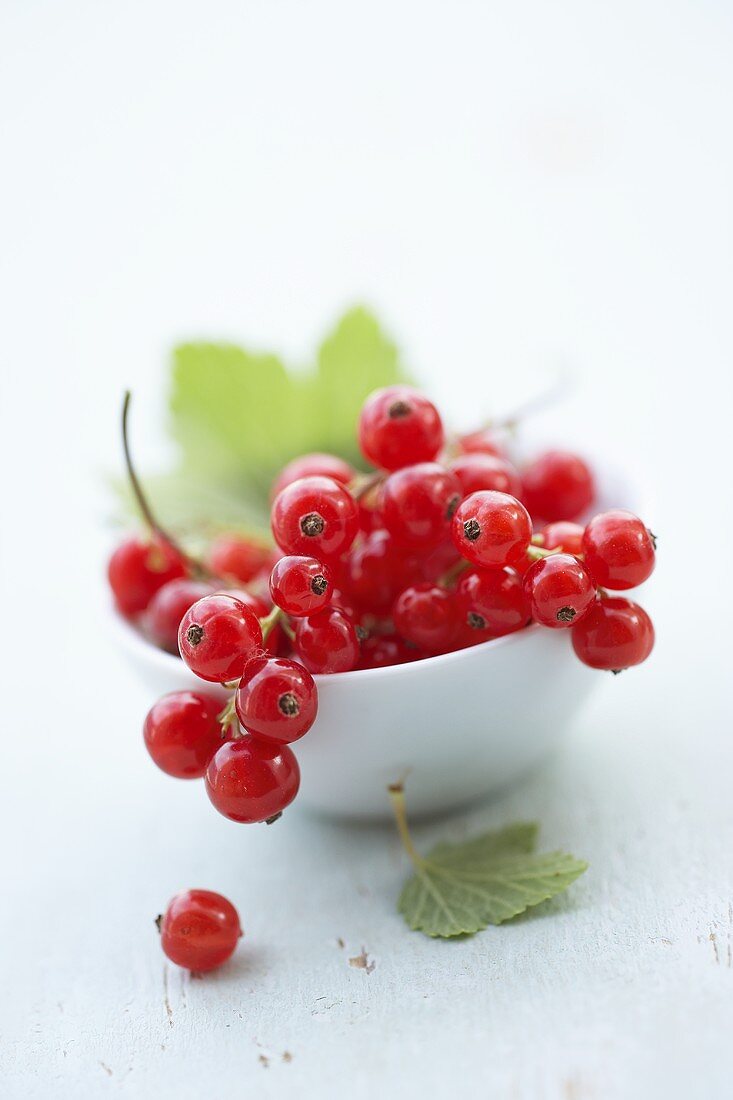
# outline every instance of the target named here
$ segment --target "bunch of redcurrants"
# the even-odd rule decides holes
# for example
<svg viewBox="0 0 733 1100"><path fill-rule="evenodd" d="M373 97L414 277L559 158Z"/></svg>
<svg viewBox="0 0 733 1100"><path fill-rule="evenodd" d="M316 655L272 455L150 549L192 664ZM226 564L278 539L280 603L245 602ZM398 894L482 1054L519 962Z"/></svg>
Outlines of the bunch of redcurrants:
<svg viewBox="0 0 733 1100"><path fill-rule="evenodd" d="M295 796L300 783L297 760L289 746L309 731L318 713L315 676L403 663L450 652L538 624L570 632L574 652L587 666L616 672L645 661L655 643L652 622L641 606L618 594L641 584L654 570L655 539L638 516L622 510L603 512L582 526L575 521L589 511L596 494L592 473L580 457L560 450L543 454L520 473L509 461L499 434L487 428L446 444L440 413L425 396L404 385L373 392L362 408L357 431L362 454L377 472L362 476L336 455L310 454L292 461L274 484L271 520L277 551L236 535L216 539L204 564L189 557L153 522L149 540L129 539L111 556L109 577L118 608L128 617L140 617L148 634L158 645L178 652L193 674L232 691L228 703L209 692L174 692L155 704L145 720L145 741L152 758L168 775L204 778L209 797L219 812L238 822L274 821Z"/></svg>

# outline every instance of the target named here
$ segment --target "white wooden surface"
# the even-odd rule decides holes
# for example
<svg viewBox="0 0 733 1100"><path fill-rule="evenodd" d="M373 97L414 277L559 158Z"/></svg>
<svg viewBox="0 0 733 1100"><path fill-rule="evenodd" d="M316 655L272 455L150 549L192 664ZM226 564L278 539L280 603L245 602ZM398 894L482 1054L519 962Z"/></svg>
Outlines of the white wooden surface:
<svg viewBox="0 0 733 1100"><path fill-rule="evenodd" d="M4 1098L259 1096L333 1097L470 1095L540 1100L729 1097L733 1088L733 821L730 683L730 591L724 547L731 545L729 460L731 242L730 12L718 3L589 5L371 5L361 13L336 4L52 5L26 2L2 5L0 90L4 159L0 277L3 323L1 420L3 753L0 775L0 834L2 838L0 1093ZM291 812L273 829L239 829L213 814L199 787L166 780L147 763L138 732L148 699L102 635L103 472L118 463L115 416L122 384L136 387L138 449L153 463L160 425L161 357L172 340L189 332L243 336L304 358L327 318L358 294L385 308L419 372L455 417L466 416L466 386L475 409L510 403L533 367L561 358L575 365L580 392L547 426L548 435L587 433L623 452L654 504L649 518L660 537L660 569L643 597L657 624L660 643L647 668L609 681L549 766L489 805L416 830L419 845L529 816L542 821L542 842L586 856L592 867L566 897L529 918L458 943L434 943L406 929L394 906L407 866L391 830L326 823ZM174 891L193 884L224 891L239 907L247 934L232 965L198 982L163 962L152 920Z"/></svg>

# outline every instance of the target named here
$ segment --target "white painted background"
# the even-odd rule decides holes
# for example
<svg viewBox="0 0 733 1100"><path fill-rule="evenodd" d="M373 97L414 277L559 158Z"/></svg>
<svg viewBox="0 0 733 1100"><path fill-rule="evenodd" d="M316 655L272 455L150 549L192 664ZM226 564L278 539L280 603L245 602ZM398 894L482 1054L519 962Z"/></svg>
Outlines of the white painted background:
<svg viewBox="0 0 733 1100"><path fill-rule="evenodd" d="M109 1097L471 1095L532 1100L614 1100L731 1095L733 839L730 679L730 473L733 19L724 2L592 3L223 2L65 3L5 0L0 7L0 224L3 754L0 781L2 876L0 1093L6 1098ZM658 625L659 645L647 667L607 682L550 765L492 804L417 831L419 844L528 816L542 820L544 840L590 859L590 872L546 912L460 943L433 943L405 929L394 903L407 868L391 830L326 824L292 812L273 830L239 829L211 812L199 787L168 781L147 763L138 731L149 700L103 634L104 472L118 467L117 406L123 384L137 390L135 440L147 465L163 460L164 354L173 341L186 335L233 336L304 359L339 308L358 298L379 308L417 370L454 419L508 405L564 363L575 368L577 396L547 419L547 433L601 441L619 451L647 491L661 562L644 598ZM191 884L223 890L239 906L247 934L234 964L202 982L165 965L151 921L173 892ZM371 974L348 965L364 946L375 966Z"/></svg>

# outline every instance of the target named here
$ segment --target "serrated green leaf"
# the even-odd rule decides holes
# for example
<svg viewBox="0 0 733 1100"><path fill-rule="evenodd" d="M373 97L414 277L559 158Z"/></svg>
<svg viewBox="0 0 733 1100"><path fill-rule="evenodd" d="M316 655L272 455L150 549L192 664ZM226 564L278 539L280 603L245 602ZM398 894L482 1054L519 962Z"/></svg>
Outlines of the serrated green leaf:
<svg viewBox="0 0 733 1100"><path fill-rule="evenodd" d="M449 937L477 932L491 924L499 924L560 893L586 870L587 864L563 852L533 854L537 830L536 825L518 824L496 832L490 832L461 844L441 843L417 863L415 873L405 886L400 896L398 907L410 927L433 937Z"/></svg>

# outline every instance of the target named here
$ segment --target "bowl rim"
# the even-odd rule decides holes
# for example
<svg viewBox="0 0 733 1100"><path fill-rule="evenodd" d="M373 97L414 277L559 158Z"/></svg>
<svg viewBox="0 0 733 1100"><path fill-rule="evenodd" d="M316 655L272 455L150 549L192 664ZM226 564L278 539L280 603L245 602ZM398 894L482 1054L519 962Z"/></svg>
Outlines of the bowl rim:
<svg viewBox="0 0 733 1100"><path fill-rule="evenodd" d="M336 680L340 683L359 681L365 677L392 676L421 667L435 669L437 665L454 663L466 655L516 645L521 641L540 632L542 628L538 623L530 623L526 627L508 634L446 653L424 657L419 660L375 668L355 669L345 672L329 674L314 674L314 680L320 684ZM115 633L128 649L136 650L144 659L159 668L161 672L185 671L195 676L177 656L156 646L135 623L126 618L110 601L108 605L109 616ZM210 687L224 687L212 683ZM208 682L201 680L202 685Z"/></svg>

